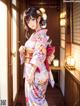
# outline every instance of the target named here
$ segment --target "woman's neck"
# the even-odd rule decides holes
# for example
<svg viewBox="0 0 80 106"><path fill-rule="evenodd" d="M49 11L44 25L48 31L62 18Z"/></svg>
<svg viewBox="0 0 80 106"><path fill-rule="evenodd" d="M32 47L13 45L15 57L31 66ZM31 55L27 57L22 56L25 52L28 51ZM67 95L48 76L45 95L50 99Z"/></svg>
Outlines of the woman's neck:
<svg viewBox="0 0 80 106"><path fill-rule="evenodd" d="M35 31L37 32L38 31L42 29L40 28L42 27L38 26Z"/></svg>

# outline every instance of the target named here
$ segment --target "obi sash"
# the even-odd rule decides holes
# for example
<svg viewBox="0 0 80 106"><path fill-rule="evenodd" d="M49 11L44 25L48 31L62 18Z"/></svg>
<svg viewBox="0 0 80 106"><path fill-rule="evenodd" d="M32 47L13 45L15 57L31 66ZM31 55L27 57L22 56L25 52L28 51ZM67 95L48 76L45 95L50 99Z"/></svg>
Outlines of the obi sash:
<svg viewBox="0 0 80 106"><path fill-rule="evenodd" d="M30 61L32 58L34 50L30 48L27 48L25 51L25 63L30 63Z"/></svg>

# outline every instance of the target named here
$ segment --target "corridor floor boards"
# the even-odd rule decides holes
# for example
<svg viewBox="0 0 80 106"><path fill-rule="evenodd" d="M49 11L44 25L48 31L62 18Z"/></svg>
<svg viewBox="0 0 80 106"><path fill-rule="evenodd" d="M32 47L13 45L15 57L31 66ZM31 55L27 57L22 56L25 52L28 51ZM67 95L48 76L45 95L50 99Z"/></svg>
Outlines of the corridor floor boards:
<svg viewBox="0 0 80 106"><path fill-rule="evenodd" d="M48 102L49 106L66 106L64 102L64 100L59 88L57 87L51 88L51 87L49 84L47 90L46 94L46 98ZM26 106L25 103L24 91L23 88L20 92L20 94L18 96L17 101L15 106Z"/></svg>
<svg viewBox="0 0 80 106"><path fill-rule="evenodd" d="M59 87L55 87L53 88L49 85L47 89L46 96L47 101L49 105L50 106L66 106L64 100L64 99L60 91Z"/></svg>

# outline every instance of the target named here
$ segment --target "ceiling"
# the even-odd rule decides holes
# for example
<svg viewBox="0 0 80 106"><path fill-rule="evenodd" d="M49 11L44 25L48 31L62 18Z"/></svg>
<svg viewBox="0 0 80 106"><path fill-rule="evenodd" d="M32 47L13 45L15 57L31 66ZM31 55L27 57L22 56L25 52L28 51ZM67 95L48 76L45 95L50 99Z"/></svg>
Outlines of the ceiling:
<svg viewBox="0 0 80 106"><path fill-rule="evenodd" d="M57 6L58 8L60 5L60 0L26 0L27 5L32 6L42 6L55 7Z"/></svg>

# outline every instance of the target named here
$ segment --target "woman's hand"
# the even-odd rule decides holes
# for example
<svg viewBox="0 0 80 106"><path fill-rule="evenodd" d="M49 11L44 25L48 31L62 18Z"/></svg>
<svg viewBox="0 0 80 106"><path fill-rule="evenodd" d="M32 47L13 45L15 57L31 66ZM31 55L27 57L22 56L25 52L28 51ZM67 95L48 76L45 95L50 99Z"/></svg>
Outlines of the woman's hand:
<svg viewBox="0 0 80 106"><path fill-rule="evenodd" d="M20 46L19 51L21 56L23 56L25 53L25 47L24 46Z"/></svg>

